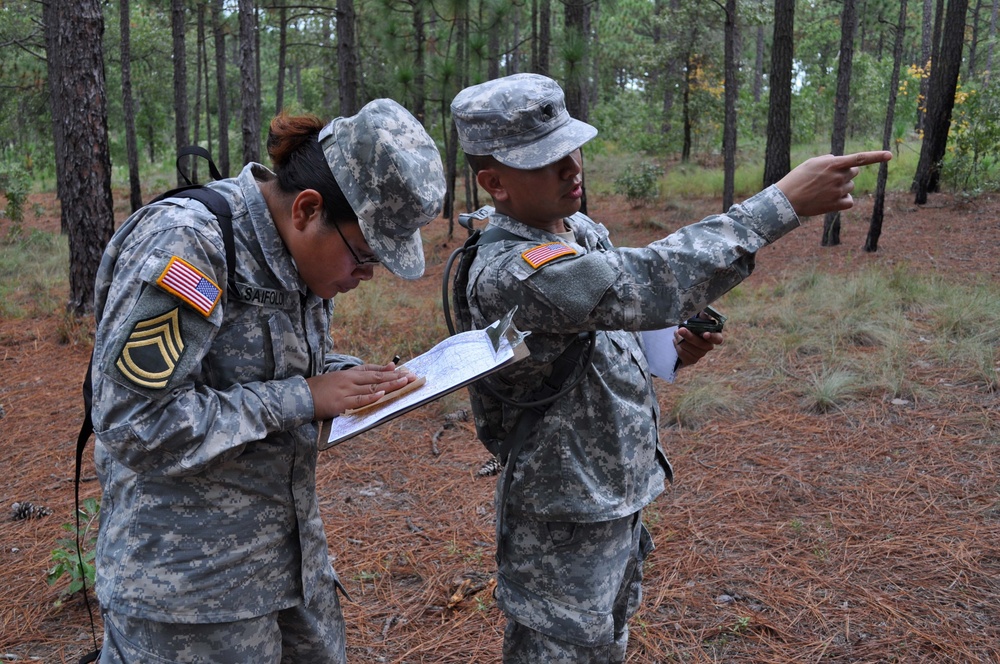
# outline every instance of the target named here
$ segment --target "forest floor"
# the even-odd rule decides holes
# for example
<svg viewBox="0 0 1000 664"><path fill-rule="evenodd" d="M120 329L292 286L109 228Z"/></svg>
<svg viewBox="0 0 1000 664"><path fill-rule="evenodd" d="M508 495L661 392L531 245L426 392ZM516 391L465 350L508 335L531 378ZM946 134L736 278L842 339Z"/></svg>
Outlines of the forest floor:
<svg viewBox="0 0 1000 664"><path fill-rule="evenodd" d="M825 414L807 411L793 390L747 395L754 407L717 416L696 428L663 421L662 437L677 479L644 514L657 547L647 562L644 605L632 623L629 662L991 662L1000 660L1000 407L997 394L980 384L962 382L928 362L913 363L914 379L937 390L931 400L860 399ZM320 454L317 482L332 560L354 601L344 601L349 662L498 662L504 621L491 596L494 479L475 474L487 457L468 421L445 428L445 416L465 406L462 391ZM45 581L52 551L72 515L74 443L81 417L80 384L91 349L87 341L61 346L56 331L65 318L55 315L0 322L0 661L74 662L92 647L90 620L79 594L55 606L65 579L52 588ZM959 280L994 279L1000 272L1000 198L991 195L964 202L939 193L926 206L914 206L910 195L890 196L879 252L862 252L872 201L864 198L844 218L841 246L820 248L820 218L761 252L751 283L768 285L811 269L845 275L870 266L907 265ZM642 243L718 209L718 201L677 201L664 208L633 209L609 196L591 209L620 245ZM438 290L443 261L460 240L445 241L446 221L437 219L426 231L428 274L417 282L392 284L421 297ZM722 345L693 370L740 391L742 358ZM26 500L54 511L45 518L11 520L10 504ZM657 386L664 414L692 378L683 371L674 386ZM59 216L50 201L39 201L44 214L28 223L53 232ZM100 496L89 453L82 496ZM732 319L727 335L738 338L740 322Z"/></svg>

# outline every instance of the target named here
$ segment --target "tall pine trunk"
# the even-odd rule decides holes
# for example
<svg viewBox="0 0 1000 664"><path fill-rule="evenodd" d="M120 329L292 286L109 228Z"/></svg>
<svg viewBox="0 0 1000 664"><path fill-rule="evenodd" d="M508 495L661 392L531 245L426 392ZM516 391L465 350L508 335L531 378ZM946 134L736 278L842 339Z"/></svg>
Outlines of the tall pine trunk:
<svg viewBox="0 0 1000 664"><path fill-rule="evenodd" d="M173 65L173 80L175 131L175 153L179 155L180 149L190 144L188 109L187 86L187 71L185 37L185 13L186 9L184 0L171 0L171 18ZM189 166L182 161L178 163L177 186L186 184L191 175Z"/></svg>
<svg viewBox="0 0 1000 664"><path fill-rule="evenodd" d="M920 66L924 71L925 75L921 77L919 89L920 102L917 109L917 117L915 127L915 131L922 132L924 128L929 80L927 71L931 64L934 36L933 28L934 24L934 0L923 0L921 20L921 57Z"/></svg>
<svg viewBox="0 0 1000 664"><path fill-rule="evenodd" d="M774 19L775 20L770 73L770 89L768 122L767 126L763 186L767 187L784 177L790 170L791 126L791 95L795 0L775 0Z"/></svg>
<svg viewBox="0 0 1000 664"><path fill-rule="evenodd" d="M338 91L339 97L339 112L341 116L352 116L358 111L358 77L359 59L355 36L356 17L353 0L337 0L337 19L336 24L339 83Z"/></svg>
<svg viewBox="0 0 1000 664"><path fill-rule="evenodd" d="M425 56L426 42L426 33L423 6L423 0L411 0L413 10L412 23L414 31L414 71L412 101L412 113L421 123L426 125L426 60Z"/></svg>
<svg viewBox="0 0 1000 664"><path fill-rule="evenodd" d="M222 177L228 177L230 169L229 140L229 114L227 77L226 73L227 63L225 43L225 33L222 16L223 0L212 0L212 26L214 38L217 94L218 134L218 166Z"/></svg>
<svg viewBox="0 0 1000 664"><path fill-rule="evenodd" d="M893 68L889 90L889 96L883 133L882 150L890 150L893 136L894 116L898 93L899 78L904 52L904 40L906 24L906 16L907 0L900 0L900 11L895 37ZM868 233L864 247L865 252L876 252L878 248L878 242L881 234L884 212L885 194L888 170L888 162L882 162L879 167L873 210Z"/></svg>
<svg viewBox="0 0 1000 664"><path fill-rule="evenodd" d="M111 164L108 139L106 87L101 45L104 25L100 0L50 0L43 6L49 75L54 82L53 91L60 101L58 115L54 114L55 134L62 137L56 155L57 171L60 175L61 223L69 238L69 298L67 309L77 316L93 311L93 296L96 274L104 249L113 233L114 223L111 183Z"/></svg>
<svg viewBox="0 0 1000 664"><path fill-rule="evenodd" d="M930 79L926 125L918 163L912 188L915 193L915 204L925 204L929 193L938 192L941 164L945 154L960 69L962 64L962 57L968 0L950 0L944 24L939 57L934 62Z"/></svg>
<svg viewBox="0 0 1000 664"><path fill-rule="evenodd" d="M257 65L256 14L253 0L239 0L239 42L241 85L241 130L243 146L242 158L244 163L260 161L261 102Z"/></svg>
<svg viewBox="0 0 1000 664"><path fill-rule="evenodd" d="M123 117L126 143L126 154L129 176L129 192L130 210L134 212L143 205L139 169L134 106L131 78L130 17L130 9L129 0L119 0L120 34L120 45Z"/></svg>
<svg viewBox="0 0 1000 664"><path fill-rule="evenodd" d="M841 36L836 94L831 141L831 153L835 155L844 155L849 107L855 33L857 24L855 0L843 0L843 7L841 17ZM832 212L825 214L821 246L836 246L840 244L840 212Z"/></svg>
<svg viewBox="0 0 1000 664"><path fill-rule="evenodd" d="M283 0L279 2L279 37L275 112L276 115L281 113L284 108L284 95L286 68L287 46L287 8Z"/></svg>
<svg viewBox="0 0 1000 664"><path fill-rule="evenodd" d="M732 207L734 196L737 141L737 114L736 105L738 97L737 58L738 33L737 28L737 0L726 0L725 11L725 45L724 49L725 91L725 101L723 139L724 173L723 202L723 212Z"/></svg>

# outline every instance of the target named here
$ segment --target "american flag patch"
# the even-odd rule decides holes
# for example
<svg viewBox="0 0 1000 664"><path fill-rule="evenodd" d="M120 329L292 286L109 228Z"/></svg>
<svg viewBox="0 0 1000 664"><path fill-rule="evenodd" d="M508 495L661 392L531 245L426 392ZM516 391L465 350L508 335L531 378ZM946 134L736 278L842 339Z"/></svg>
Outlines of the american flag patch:
<svg viewBox="0 0 1000 664"><path fill-rule="evenodd" d="M178 257L173 256L156 283L161 287L177 296L207 317L213 310L218 301L221 294L221 290L218 285L189 263Z"/></svg>
<svg viewBox="0 0 1000 664"><path fill-rule="evenodd" d="M522 253L522 257L531 267L536 269L541 266L551 261L563 256L577 254L576 250L560 242L552 242L535 247Z"/></svg>

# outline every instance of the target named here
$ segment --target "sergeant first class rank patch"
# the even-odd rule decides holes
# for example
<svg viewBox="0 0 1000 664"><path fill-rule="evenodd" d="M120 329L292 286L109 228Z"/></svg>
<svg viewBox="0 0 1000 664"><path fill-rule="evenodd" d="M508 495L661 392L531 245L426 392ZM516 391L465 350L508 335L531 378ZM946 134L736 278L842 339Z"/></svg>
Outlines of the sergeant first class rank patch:
<svg viewBox="0 0 1000 664"><path fill-rule="evenodd" d="M165 387L176 368L177 363L184 349L184 343L181 334L179 306L170 311L156 317L139 321L135 324L120 353L116 366L127 379L140 386L151 389L161 389Z"/></svg>
<svg viewBox="0 0 1000 664"><path fill-rule="evenodd" d="M553 242L537 246L522 253L522 257L532 268L536 269L549 262L563 256L577 254L576 250L560 242Z"/></svg>
<svg viewBox="0 0 1000 664"><path fill-rule="evenodd" d="M220 298L221 290L218 285L189 263L174 255L156 282L162 288L178 297L205 316L209 316Z"/></svg>

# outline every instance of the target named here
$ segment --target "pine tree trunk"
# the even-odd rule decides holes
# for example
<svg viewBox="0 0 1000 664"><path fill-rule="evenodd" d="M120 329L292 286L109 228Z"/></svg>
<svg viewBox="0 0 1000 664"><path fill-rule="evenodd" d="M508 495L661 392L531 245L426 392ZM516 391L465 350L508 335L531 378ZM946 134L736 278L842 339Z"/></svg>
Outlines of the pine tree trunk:
<svg viewBox="0 0 1000 664"><path fill-rule="evenodd" d="M950 0L944 24L939 58L934 61L930 79L927 116L924 137L913 185L916 204L926 204L928 194L938 191L941 163L945 154L958 80L961 67L968 0Z"/></svg>
<svg viewBox="0 0 1000 664"><path fill-rule="evenodd" d="M565 0L565 29L566 39L569 45L566 50L572 52L573 56L564 58L566 70L564 84L567 109L572 117L586 122L589 116L587 87L589 47L589 6L585 0Z"/></svg>
<svg viewBox="0 0 1000 664"><path fill-rule="evenodd" d="M277 71L276 94L275 115L280 114L284 108L284 96L287 50L287 7L283 1L279 0L279 41Z"/></svg>
<svg viewBox="0 0 1000 664"><path fill-rule="evenodd" d="M213 0L212 5L212 25L214 38L217 94L218 132L218 166L222 177L228 177L230 169L229 146L229 125L228 92L226 72L227 62L225 44L225 33L222 18L223 0Z"/></svg>
<svg viewBox="0 0 1000 664"><path fill-rule="evenodd" d="M253 0L239 0L239 43L241 82L241 129L243 145L242 159L244 163L260 162L261 101L259 79L257 75L256 42L256 14Z"/></svg>
<svg viewBox="0 0 1000 664"><path fill-rule="evenodd" d="M422 4L422 0L411 0L413 9L413 16L412 23L414 31L415 64L414 69L412 113L422 124L426 124L426 68L425 59L426 37L425 24Z"/></svg>
<svg viewBox="0 0 1000 664"><path fill-rule="evenodd" d="M187 89L187 71L185 37L185 5L184 0L171 0L171 17L173 65L173 79L175 130L175 154L179 154L180 149L190 144ZM177 186L186 185L190 178L190 166L182 160L178 163Z"/></svg>
<svg viewBox="0 0 1000 664"><path fill-rule="evenodd" d="M726 0L724 63L725 75L725 100L723 142L724 170L723 205L723 213L733 205L735 181L735 165L737 145L737 122L736 105L738 97L737 62L737 43L738 37L736 21L737 0Z"/></svg>
<svg viewBox="0 0 1000 664"><path fill-rule="evenodd" d="M194 98L192 144L196 145L200 144L200 128L202 95L202 52L204 36L204 7L200 3L197 10L196 31L197 38L195 46L196 78L196 84ZM193 182L199 182L199 160L192 156L190 160L191 178Z"/></svg>
<svg viewBox="0 0 1000 664"><path fill-rule="evenodd" d="M771 80L763 182L763 186L767 187L784 177L790 170L791 126L791 95L795 0L775 0L774 14L775 18L770 75Z"/></svg>
<svg viewBox="0 0 1000 664"><path fill-rule="evenodd" d="M203 72L204 84L205 123L207 147L209 153L213 155L213 141L211 113L210 70L208 58L208 46L206 32L206 13L208 9L207 0L200 0L198 7L198 41L200 54L199 61L199 69Z"/></svg>
<svg viewBox="0 0 1000 664"><path fill-rule="evenodd" d="M539 0L538 29L538 60L537 73L547 76L550 75L551 24L551 0Z"/></svg>
<svg viewBox="0 0 1000 664"><path fill-rule="evenodd" d="M998 11L1000 11L1000 0L993 0L990 22L986 67L986 72L985 79L988 81L992 73L992 69L994 53L994 48L997 31Z"/></svg>
<svg viewBox="0 0 1000 664"><path fill-rule="evenodd" d="M849 107L855 32L857 24L857 15L854 0L843 0L843 7L841 17L841 26L842 30L839 55L837 84L831 141L831 153L835 155L844 155ZM821 246L836 246L840 244L840 212L832 212L825 215Z"/></svg>
<svg viewBox="0 0 1000 664"><path fill-rule="evenodd" d="M915 128L916 132L922 132L924 128L929 78L926 74L928 69L931 65L931 58L933 50L934 36L933 28L934 24L933 0L923 0L921 24L921 56L920 67L924 69L925 75L921 78L919 91L920 99L917 110L917 118Z"/></svg>
<svg viewBox="0 0 1000 664"><path fill-rule="evenodd" d="M130 19L130 7L129 0L119 0L121 73L122 81L122 100L127 159L129 176L129 192L130 210L133 212L143 205L141 190L135 122L135 117L131 78Z"/></svg>
<svg viewBox="0 0 1000 664"><path fill-rule="evenodd" d="M358 103L358 76L359 60L355 36L356 18L353 0L337 0L337 19L336 23L339 82L338 92L339 98L339 115L344 116L352 116L359 110Z"/></svg>
<svg viewBox="0 0 1000 664"><path fill-rule="evenodd" d="M907 0L900 0L900 12L896 32L893 60L893 68L889 90L889 96L883 133L882 150L890 150L894 132L894 115L898 92L900 72L904 54L904 42L906 23ZM882 162L879 167L873 210L869 229L864 246L865 252L876 252L882 229L886 187L888 171L888 162Z"/></svg>
<svg viewBox="0 0 1000 664"><path fill-rule="evenodd" d="M60 112L54 119L62 138L56 157L57 170L61 175L61 222L67 233L69 246L69 295L68 310L75 315L83 315L93 310L93 294L96 275L104 249L112 234L114 226L110 156L108 140L106 87L101 43L104 26L101 2L97 0L49 0L43 9L44 14L49 76L55 80L55 93L61 99Z"/></svg>
<svg viewBox="0 0 1000 664"><path fill-rule="evenodd" d="M63 126L59 119L63 117L62 78L61 60L58 56L60 52L58 27L60 11L60 0L45 0L42 4L42 11L47 57L47 76L49 91L49 102L52 121L53 138L55 153L57 157L55 165L56 169L56 190L58 200L63 200L65 186L64 182L65 174L58 158L65 150L62 132ZM68 232L64 225L60 230L64 234Z"/></svg>
<svg viewBox="0 0 1000 664"><path fill-rule="evenodd" d="M691 52L686 53L686 62L682 92L682 131L683 137L682 142L681 163L689 163L692 150L692 138L690 110L690 96L692 77L692 73L694 69L694 64Z"/></svg>

